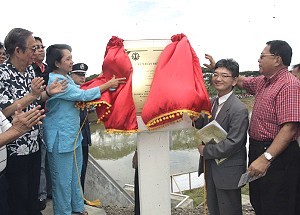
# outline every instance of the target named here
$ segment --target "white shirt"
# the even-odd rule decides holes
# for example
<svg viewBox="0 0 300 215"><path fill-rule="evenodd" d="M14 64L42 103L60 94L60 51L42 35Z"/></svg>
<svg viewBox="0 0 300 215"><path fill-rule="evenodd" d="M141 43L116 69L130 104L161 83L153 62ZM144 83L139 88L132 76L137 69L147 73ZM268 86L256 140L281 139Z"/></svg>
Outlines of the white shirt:
<svg viewBox="0 0 300 215"><path fill-rule="evenodd" d="M7 157L7 152L6 147L5 145L0 148L0 172L1 172L5 169L6 165ZM10 122L9 122L3 114L4 113L0 112L0 133L2 133L9 129L11 126Z"/></svg>
<svg viewBox="0 0 300 215"><path fill-rule="evenodd" d="M234 91L230 91L229 93L221 97L219 97L219 102L218 100L219 103L215 118L216 118L219 112L224 104L231 95L233 92Z"/></svg>

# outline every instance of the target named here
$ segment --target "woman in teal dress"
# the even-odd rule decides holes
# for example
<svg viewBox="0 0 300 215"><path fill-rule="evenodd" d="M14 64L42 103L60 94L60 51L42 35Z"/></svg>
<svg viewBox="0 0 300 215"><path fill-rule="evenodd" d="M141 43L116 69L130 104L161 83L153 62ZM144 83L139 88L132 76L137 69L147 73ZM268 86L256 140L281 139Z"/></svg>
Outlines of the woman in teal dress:
<svg viewBox="0 0 300 215"><path fill-rule="evenodd" d="M88 215L84 208L84 201L81 192L78 177L81 171L82 163L82 147L80 146L82 139L82 135L80 131L80 112L75 106L76 101L88 101L100 98L102 92L110 88L116 88L120 84L125 82L124 78L113 78L102 85L88 90L82 90L77 86L68 74L72 70L73 60L72 62L71 46L64 44L56 44L48 47L46 53L46 58L47 68L50 72L48 85L57 79L62 80L67 79L68 85L66 91L60 94L53 95L46 103L46 117L43 122L44 128L44 137L48 153L48 158L51 176L52 186L53 208L55 215L69 215L72 213Z"/></svg>

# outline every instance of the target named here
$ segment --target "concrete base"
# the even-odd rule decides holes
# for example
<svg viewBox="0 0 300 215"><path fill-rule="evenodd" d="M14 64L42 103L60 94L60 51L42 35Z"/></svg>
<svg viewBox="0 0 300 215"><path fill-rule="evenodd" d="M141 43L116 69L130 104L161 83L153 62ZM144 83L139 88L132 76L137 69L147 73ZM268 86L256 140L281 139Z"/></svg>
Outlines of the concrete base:
<svg viewBox="0 0 300 215"><path fill-rule="evenodd" d="M192 209L193 207L193 200L189 198L189 196L173 193L170 194L171 202L171 208L185 208ZM124 190L126 190L126 192L134 198L134 185L127 184L124 186Z"/></svg>
<svg viewBox="0 0 300 215"><path fill-rule="evenodd" d="M170 184L170 175L169 152L169 144L171 140L171 131L191 128L192 122L190 118L187 114L183 114L182 121L170 125L156 130L149 131L141 118L142 117L137 117L138 127L140 131L137 136L138 167L139 180L140 213L144 215L160 214L171 215Z"/></svg>
<svg viewBox="0 0 300 215"><path fill-rule="evenodd" d="M142 132L138 133L137 138L138 165L139 181L140 212L144 215L161 214L167 215L171 215L171 211L170 190L170 176L169 153L169 149L170 131L165 131L163 132Z"/></svg>
<svg viewBox="0 0 300 215"><path fill-rule="evenodd" d="M85 198L91 201L99 199L103 206L107 206L112 205L110 206L127 207L131 207L134 205L134 201L132 197L120 186L117 183L97 162L90 154L89 158L86 178L85 183Z"/></svg>

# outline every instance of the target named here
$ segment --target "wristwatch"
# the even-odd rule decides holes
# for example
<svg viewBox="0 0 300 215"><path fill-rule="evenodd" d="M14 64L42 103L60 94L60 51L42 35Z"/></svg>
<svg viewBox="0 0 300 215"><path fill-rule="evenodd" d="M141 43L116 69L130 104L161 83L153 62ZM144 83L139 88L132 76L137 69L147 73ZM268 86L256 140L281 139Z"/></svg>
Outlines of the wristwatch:
<svg viewBox="0 0 300 215"><path fill-rule="evenodd" d="M272 161L273 157L269 152L264 152L264 154L265 158L269 161Z"/></svg>

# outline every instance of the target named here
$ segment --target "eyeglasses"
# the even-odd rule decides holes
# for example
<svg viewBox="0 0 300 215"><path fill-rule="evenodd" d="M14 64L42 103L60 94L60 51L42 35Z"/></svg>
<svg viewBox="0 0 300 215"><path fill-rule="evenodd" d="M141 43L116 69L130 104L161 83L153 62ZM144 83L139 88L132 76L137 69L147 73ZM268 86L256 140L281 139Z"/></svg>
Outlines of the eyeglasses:
<svg viewBox="0 0 300 215"><path fill-rule="evenodd" d="M37 51L37 47L35 46L33 47L23 47L26 49L31 49L32 53L35 53Z"/></svg>
<svg viewBox="0 0 300 215"><path fill-rule="evenodd" d="M232 77L232 76L225 74L221 74L213 73L213 76L211 77L216 78L220 77L221 79L225 79L231 77Z"/></svg>
<svg viewBox="0 0 300 215"><path fill-rule="evenodd" d="M37 50L42 49L46 48L45 47L44 45L36 45Z"/></svg>
<svg viewBox="0 0 300 215"><path fill-rule="evenodd" d="M271 54L265 53L266 54L262 53L260 56L260 59L262 59L266 56L277 56L275 54Z"/></svg>

